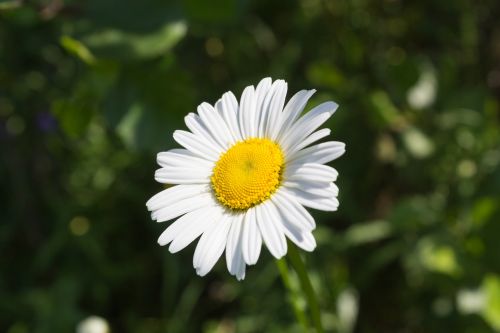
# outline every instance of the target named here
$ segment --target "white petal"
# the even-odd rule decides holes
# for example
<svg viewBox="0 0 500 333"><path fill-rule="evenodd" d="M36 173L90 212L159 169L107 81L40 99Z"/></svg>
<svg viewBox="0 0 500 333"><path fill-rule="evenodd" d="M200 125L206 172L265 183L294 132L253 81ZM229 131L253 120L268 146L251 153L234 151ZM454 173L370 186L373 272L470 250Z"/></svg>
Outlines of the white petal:
<svg viewBox="0 0 500 333"><path fill-rule="evenodd" d="M259 137L264 137L264 132L261 126L262 118L265 118L265 114L267 114L268 105L272 95L272 86L273 86L271 78L265 78L261 80L257 86L255 94L256 101L255 124L258 126L256 136Z"/></svg>
<svg viewBox="0 0 500 333"><path fill-rule="evenodd" d="M237 260L235 264L235 270L234 274L239 281L243 280L245 278L246 272L246 264L242 255L242 246L241 242L240 242L237 247L238 255L234 255Z"/></svg>
<svg viewBox="0 0 500 333"><path fill-rule="evenodd" d="M282 116L283 107L285 102L287 90L287 83L282 80L276 80L276 87L273 93L272 99L269 108L268 114L267 127L265 130L265 136L268 137L275 141L277 137L281 128L282 119L283 115Z"/></svg>
<svg viewBox="0 0 500 333"><path fill-rule="evenodd" d="M280 145L286 149L290 148L293 144L298 144L304 140L309 135L330 118L338 107L338 104L330 101L320 104L307 113L302 117L289 129L287 133L282 136L279 141Z"/></svg>
<svg viewBox="0 0 500 333"><path fill-rule="evenodd" d="M345 144L341 142L333 141L329 141L312 146L301 150L295 153L288 156L288 162L287 166L289 166L307 163L315 163L322 164L327 163L341 156L345 151Z"/></svg>
<svg viewBox="0 0 500 333"><path fill-rule="evenodd" d="M205 124L198 114L193 113L189 113L184 119L187 127L192 133L202 139L202 141L209 142L211 146L213 146L216 150L220 152L224 150L224 145L217 141L210 131L208 124Z"/></svg>
<svg viewBox="0 0 500 333"><path fill-rule="evenodd" d="M214 163L205 159L196 156L196 155L185 149L173 149L166 152L161 152L157 154L157 162L160 166L164 167L173 166L179 166L186 167L195 165L196 166L202 166L206 168L213 169Z"/></svg>
<svg viewBox="0 0 500 333"><path fill-rule="evenodd" d="M268 77L263 79L259 82L259 83L256 88L256 92L257 106L260 109L266 97L267 96L272 85L272 79Z"/></svg>
<svg viewBox="0 0 500 333"><path fill-rule="evenodd" d="M203 276L207 274L214 266L224 251L227 241L227 237L234 217L226 213L225 212L220 219L214 222L214 227L207 230L201 237L195 252L195 257L199 260L193 263L198 275ZM202 251L197 257L196 252L200 251Z"/></svg>
<svg viewBox="0 0 500 333"><path fill-rule="evenodd" d="M234 117L234 123L232 119L231 121L232 125L231 125L233 129L238 136L238 140L242 140L243 139L243 135L239 126L238 121L239 106L236 98L232 92L228 92L223 95L223 106L225 110L231 111L231 117Z"/></svg>
<svg viewBox="0 0 500 333"><path fill-rule="evenodd" d="M223 114L222 105L222 98L219 98L215 104L214 103L214 108L218 114L221 118L224 118ZM224 121L225 123L225 118ZM226 125L227 127L227 122Z"/></svg>
<svg viewBox="0 0 500 333"><path fill-rule="evenodd" d="M215 202L212 193L204 193L193 197L187 198L176 202L170 205L152 212L151 217L158 222L162 222L170 220L194 210L205 207L219 204Z"/></svg>
<svg viewBox="0 0 500 333"><path fill-rule="evenodd" d="M310 135L305 139L300 142L294 143L288 148L282 147L287 155L290 155L294 153L327 136L331 133L330 129L325 128L315 132Z"/></svg>
<svg viewBox="0 0 500 333"><path fill-rule="evenodd" d="M316 225L315 220L307 210L292 196L280 189L271 197L271 200L275 205L283 216L285 216L288 221L294 224L299 228L305 230L311 230L315 229Z"/></svg>
<svg viewBox="0 0 500 333"><path fill-rule="evenodd" d="M242 229L244 214L237 214L232 222L227 241L226 248L226 262L228 270L231 274L236 276L238 280L244 279L245 273L245 264L242 253Z"/></svg>
<svg viewBox="0 0 500 333"><path fill-rule="evenodd" d="M230 230L228 235L226 247L226 262L228 271L232 273L234 264L233 259L234 255L236 251L235 250L237 246L240 241L240 237L242 226L243 219L244 215L242 214L237 214L232 222Z"/></svg>
<svg viewBox="0 0 500 333"><path fill-rule="evenodd" d="M233 142L231 133L226 125L224 120L210 104L204 102L198 106L198 113L200 117L214 138L221 144L224 149L227 149Z"/></svg>
<svg viewBox="0 0 500 333"><path fill-rule="evenodd" d="M177 142L185 148L197 155L208 160L213 161L218 160L220 154L220 150L207 141L202 140L197 136L190 132L180 130L176 130L173 135L175 141Z"/></svg>
<svg viewBox="0 0 500 333"><path fill-rule="evenodd" d="M210 243L207 240L207 236L220 226L220 223L223 218L225 209L219 205L214 207L213 206L213 211L209 217L213 224L212 227L207 229L199 240L196 247L193 257L193 265L196 270L200 265L204 255L207 251L208 247L210 247Z"/></svg>
<svg viewBox="0 0 500 333"><path fill-rule="evenodd" d="M289 215L286 215L273 204L269 205L269 209L274 211L275 215L279 216L279 220L282 225L282 229L285 235L298 246L303 249L307 251L313 251L316 246L315 240L310 230L299 228L296 223L289 219Z"/></svg>
<svg viewBox="0 0 500 333"><path fill-rule="evenodd" d="M171 187L162 191L158 193L152 197L147 201L146 205L149 211L157 210L164 207L171 205L179 201L183 200L187 198L195 197L200 194L204 193L208 193L210 191L210 187L206 185L198 185L180 185Z"/></svg>
<svg viewBox="0 0 500 333"><path fill-rule="evenodd" d="M179 218L170 225L159 237L158 242L161 246L163 246L169 243L181 233L185 228L189 226L200 218L206 215L209 208L201 208L203 209L194 210L186 214Z"/></svg>
<svg viewBox="0 0 500 333"><path fill-rule="evenodd" d="M214 220L210 217L216 213L216 207L210 208L204 208L197 211L202 211L201 214L198 214L192 218L186 220L180 228L181 230L177 232L174 238L169 247L169 251L172 253L175 253L183 249L197 238L204 232L209 228L214 227Z"/></svg>
<svg viewBox="0 0 500 333"><path fill-rule="evenodd" d="M244 139L257 136L257 125L255 122L256 117L255 114L256 110L256 106L255 91L253 86L247 86L244 90L241 97L240 101L240 105L238 113L238 118L240 130Z"/></svg>
<svg viewBox="0 0 500 333"><path fill-rule="evenodd" d="M261 251L262 241L262 237L259 230L256 219L255 211L255 207L248 209L244 217L243 225L242 244L242 249L243 257L245 261L248 265L254 265L257 261L259 257Z"/></svg>
<svg viewBox="0 0 500 333"><path fill-rule="evenodd" d="M287 83L282 80L276 80L269 89L259 109L258 126L258 137L270 137L271 132L270 129L277 134L279 131L281 123L281 116L285 97L286 97Z"/></svg>
<svg viewBox="0 0 500 333"><path fill-rule="evenodd" d="M329 198L330 197L337 197L339 193L338 187L332 182L327 183L323 182L313 182L308 180L306 181L297 181L285 180L282 184L283 187L290 188L294 188L299 189L310 194L317 196Z"/></svg>
<svg viewBox="0 0 500 333"><path fill-rule="evenodd" d="M278 141L282 137L287 133L289 128L293 125L295 121L303 111L310 97L314 94L316 90L302 90L293 95L287 104L284 109L283 114L283 119L279 135L278 136Z"/></svg>
<svg viewBox="0 0 500 333"><path fill-rule="evenodd" d="M277 259L281 258L286 254L287 250L286 238L281 227L280 217L268 208L269 202L264 202L256 207L257 223L263 239L266 246L271 254Z"/></svg>
<svg viewBox="0 0 500 333"><path fill-rule="evenodd" d="M234 142L243 140L239 128L237 119L238 105L235 96L230 92L226 92L221 99L221 103L216 105L220 110L222 116L225 121L227 126L231 132Z"/></svg>
<svg viewBox="0 0 500 333"><path fill-rule="evenodd" d="M319 210L328 211L335 211L338 209L339 203L338 199L335 197L327 198L316 196L298 189L288 188L283 188L282 190L283 192L293 196L296 198L298 202L304 206Z"/></svg>
<svg viewBox="0 0 500 333"><path fill-rule="evenodd" d="M210 177L212 173L212 169L200 166L191 165L188 167L177 166L173 167L166 167L156 170L155 175L155 180L160 183L169 184L205 184L210 182Z"/></svg>
<svg viewBox="0 0 500 333"><path fill-rule="evenodd" d="M326 165L315 163L306 163L301 165L297 164L291 164L286 168L284 176L284 180L297 181L304 181L323 182L328 183L336 180L338 176L338 172L332 167Z"/></svg>
<svg viewBox="0 0 500 333"><path fill-rule="evenodd" d="M299 229L288 221L283 219L283 226L286 237L290 239L294 243L302 249L306 251L311 252L316 248L316 242L314 237L310 231L304 231Z"/></svg>

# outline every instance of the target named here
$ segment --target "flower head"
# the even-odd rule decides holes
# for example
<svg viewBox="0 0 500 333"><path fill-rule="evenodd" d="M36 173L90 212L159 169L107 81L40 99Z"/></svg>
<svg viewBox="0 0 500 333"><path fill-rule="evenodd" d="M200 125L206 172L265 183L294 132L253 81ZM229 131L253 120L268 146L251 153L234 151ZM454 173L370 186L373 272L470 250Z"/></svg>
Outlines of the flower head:
<svg viewBox="0 0 500 333"><path fill-rule="evenodd" d="M174 139L185 148L158 153L157 160L161 168L155 172L155 179L161 183L174 185L153 196L147 203L153 219L160 222L176 219L161 235L158 240L160 245L170 244L169 251L175 254L200 236L192 261L197 273L202 276L210 271L225 250L228 271L240 280L245 277L246 266L257 263L263 242L274 257L280 258L287 253L287 238L304 250L311 251L317 246L312 233L315 227L315 220L304 207L327 211L336 211L339 204L337 199L338 189L334 183L338 174L334 168L324 165L345 153L345 143L333 141L313 144L331 133L327 128L317 130L335 111L339 105L333 102L322 103L300 117L314 90L302 90L297 93L285 104L287 85L286 81L265 78L256 86L245 87L239 102L231 92L227 92L213 106L205 102L198 106L197 114L191 113L184 118L189 131L175 130Z"/></svg>

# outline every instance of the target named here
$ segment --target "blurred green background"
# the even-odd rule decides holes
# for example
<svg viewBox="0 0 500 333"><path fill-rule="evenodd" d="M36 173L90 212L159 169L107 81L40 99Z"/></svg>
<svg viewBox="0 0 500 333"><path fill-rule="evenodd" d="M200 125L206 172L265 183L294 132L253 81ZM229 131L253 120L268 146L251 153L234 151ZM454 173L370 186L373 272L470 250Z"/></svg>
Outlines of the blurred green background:
<svg viewBox="0 0 500 333"><path fill-rule="evenodd" d="M303 88L319 90L308 107L328 99L338 102L341 107L328 123L334 139L347 143L347 154L331 164L339 170L340 206L338 213L313 213L318 220L317 251L304 255L323 309L322 318L328 332L416 332L500 332L500 4L498 0L408 1L399 0L287 1L216 0L212 1L119 0L0 0L0 332L21 333L74 332L79 322L94 314L105 319L113 332L155 333L164 332L300 332L273 258L265 251L242 283L228 275L223 258L209 275L200 279L192 267L193 245L173 256L155 242L167 224L152 223L144 202L162 187L153 180L156 152L177 147L170 136L175 128L184 128L183 117L203 101L214 103L227 89L239 96L246 85L255 84L265 75L289 81L289 95Z"/></svg>

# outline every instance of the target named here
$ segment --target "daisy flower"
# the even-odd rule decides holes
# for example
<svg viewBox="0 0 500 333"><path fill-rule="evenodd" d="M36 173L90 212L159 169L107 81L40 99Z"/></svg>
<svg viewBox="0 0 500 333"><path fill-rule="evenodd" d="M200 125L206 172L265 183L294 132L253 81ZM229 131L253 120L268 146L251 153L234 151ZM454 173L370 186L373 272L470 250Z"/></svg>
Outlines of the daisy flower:
<svg viewBox="0 0 500 333"><path fill-rule="evenodd" d="M175 130L173 137L183 148L160 152L157 156L157 161L161 168L156 171L155 178L159 183L174 185L153 196L146 204L153 220L160 222L176 219L161 235L158 240L159 245L169 245L171 254L180 251L200 236L193 258L193 264L198 275L204 276L211 270L225 250L226 263L229 272L239 280L245 279L246 265L257 264L263 242L274 258L282 258L287 252L287 238L305 251L311 251L317 246L312 232L315 228L315 221L305 207L326 211L335 211L338 207L338 188L334 183L338 174L335 169L325 164L345 153L345 144L335 141L313 144L331 133L327 128L316 130L334 113L338 106L335 102L326 102L315 107L304 115L299 117L315 90L302 90L297 93L285 104L287 85L286 81L264 78L256 87L250 86L245 88L238 103L232 92L227 92L213 106L207 103L199 105L196 113L190 113L184 118L189 131Z"/></svg>

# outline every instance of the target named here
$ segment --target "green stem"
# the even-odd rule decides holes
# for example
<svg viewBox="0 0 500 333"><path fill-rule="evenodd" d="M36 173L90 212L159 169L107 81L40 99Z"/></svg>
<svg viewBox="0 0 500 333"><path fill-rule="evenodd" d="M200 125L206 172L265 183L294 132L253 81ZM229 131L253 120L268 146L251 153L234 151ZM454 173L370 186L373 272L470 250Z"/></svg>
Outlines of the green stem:
<svg viewBox="0 0 500 333"><path fill-rule="evenodd" d="M297 289L291 284L288 266L284 258L276 261L282 280L289 293L289 300L292 306L295 315L298 321L303 328L306 333L309 328L309 323L307 318L304 312L301 308L299 302L299 293Z"/></svg>
<svg viewBox="0 0 500 333"><path fill-rule="evenodd" d="M321 314L319 304L308 274L303 260L300 255L295 245L289 243L287 256L292 266L298 275L301 286L306 296L307 302L310 310L313 323L316 329L317 333L323 333L324 331L321 320Z"/></svg>

